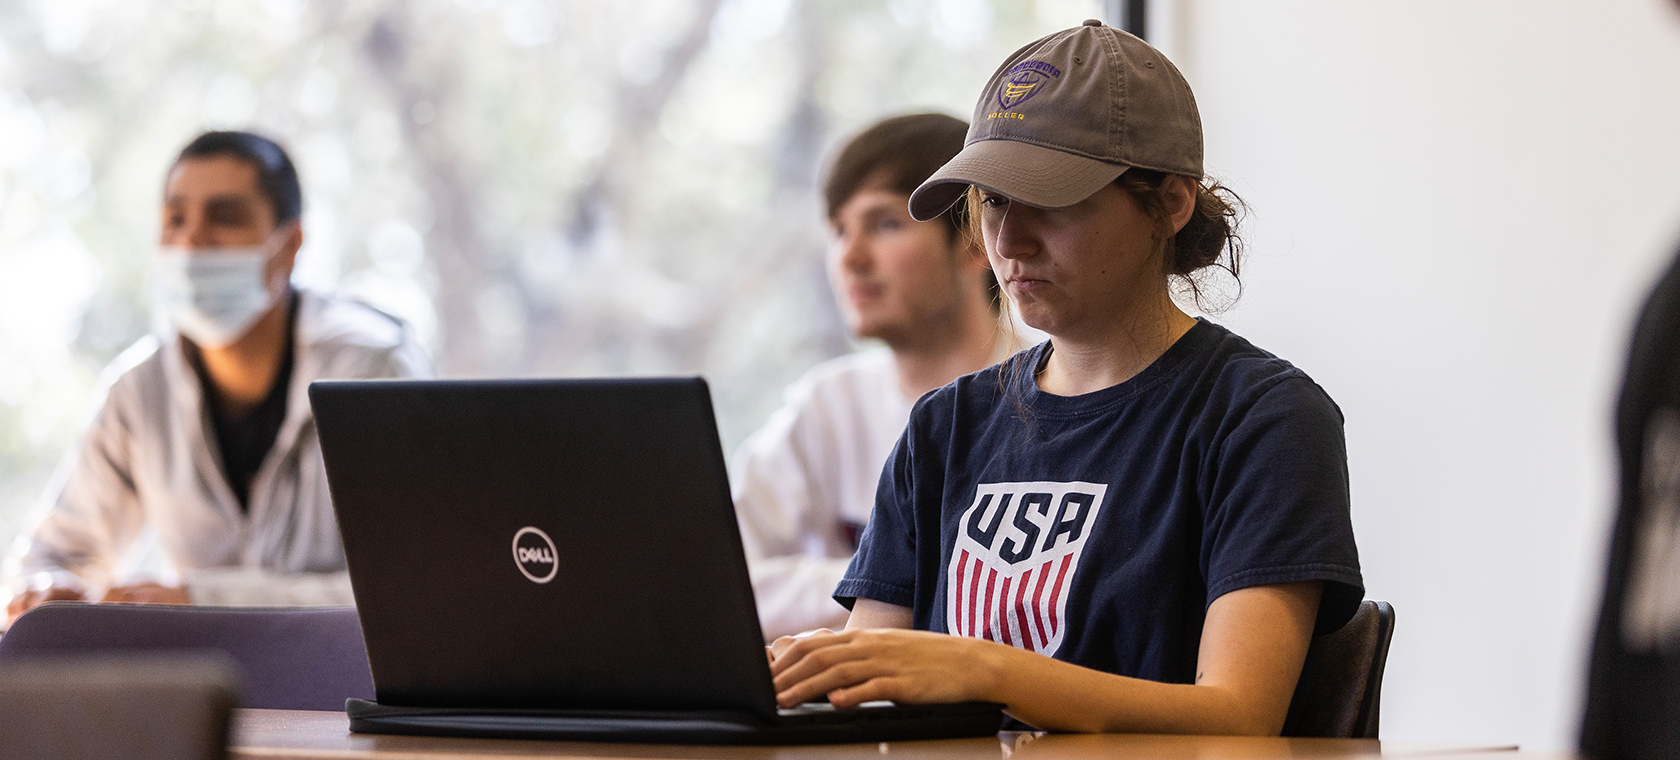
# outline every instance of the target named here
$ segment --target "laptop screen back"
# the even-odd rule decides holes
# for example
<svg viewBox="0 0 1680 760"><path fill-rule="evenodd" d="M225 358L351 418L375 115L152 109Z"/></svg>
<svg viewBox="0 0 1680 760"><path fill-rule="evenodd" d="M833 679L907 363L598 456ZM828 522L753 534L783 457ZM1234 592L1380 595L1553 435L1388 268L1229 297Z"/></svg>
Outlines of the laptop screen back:
<svg viewBox="0 0 1680 760"><path fill-rule="evenodd" d="M380 704L405 706L742 710L774 716L774 699L707 386L697 379L317 382L310 393Z"/></svg>

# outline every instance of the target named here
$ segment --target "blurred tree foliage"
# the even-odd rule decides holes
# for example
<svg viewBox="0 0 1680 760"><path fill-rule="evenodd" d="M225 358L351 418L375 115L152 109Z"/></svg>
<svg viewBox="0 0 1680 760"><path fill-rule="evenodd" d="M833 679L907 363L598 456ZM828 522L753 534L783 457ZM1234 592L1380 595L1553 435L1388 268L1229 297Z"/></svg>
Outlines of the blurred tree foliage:
<svg viewBox="0 0 1680 760"><path fill-rule="evenodd" d="M411 321L445 375L472 376L700 373L710 379L726 444L737 443L776 406L782 386L812 364L850 348L829 296L822 261L825 238L818 185L823 154L844 135L886 115L926 109L966 116L991 70L1015 47L1096 13L1095 0L166 0L0 0L0 543L13 536L88 412L100 368L150 327L146 288L162 177L178 147L204 128L248 128L276 137L291 150L304 182L306 244L295 279L302 285L358 297Z"/></svg>

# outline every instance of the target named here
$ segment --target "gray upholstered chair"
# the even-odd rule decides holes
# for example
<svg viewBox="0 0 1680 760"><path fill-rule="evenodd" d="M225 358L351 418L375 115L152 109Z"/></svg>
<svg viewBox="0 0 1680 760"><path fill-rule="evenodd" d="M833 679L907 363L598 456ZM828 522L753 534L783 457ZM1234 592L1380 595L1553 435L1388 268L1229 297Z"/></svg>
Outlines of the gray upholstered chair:
<svg viewBox="0 0 1680 760"><path fill-rule="evenodd" d="M232 665L224 656L213 652L190 655L65 656L7 660L0 669L0 757L36 760L81 760L87 758L123 758L127 760L223 760L227 754L231 713L238 689Z"/></svg>
<svg viewBox="0 0 1680 760"><path fill-rule="evenodd" d="M242 707L319 710L342 710L347 697L374 699L374 688L357 615L354 607L296 608L245 608L118 604L48 603L21 615L0 639L0 666L14 658L191 650L220 650L234 662L243 687Z"/></svg>
<svg viewBox="0 0 1680 760"><path fill-rule="evenodd" d="M1366 600L1362 603L1352 618L1337 631L1313 638L1289 711L1283 731L1283 736L1349 738L1378 738L1381 684L1394 627L1394 611L1390 603Z"/></svg>

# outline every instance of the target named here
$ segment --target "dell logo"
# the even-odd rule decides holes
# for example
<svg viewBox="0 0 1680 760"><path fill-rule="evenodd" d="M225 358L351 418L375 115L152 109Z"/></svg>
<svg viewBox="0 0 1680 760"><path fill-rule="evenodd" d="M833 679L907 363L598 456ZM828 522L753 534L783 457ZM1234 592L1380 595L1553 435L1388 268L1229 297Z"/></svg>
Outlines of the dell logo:
<svg viewBox="0 0 1680 760"><path fill-rule="evenodd" d="M523 547L518 547L518 560L522 565L528 563L539 563L546 564L553 563L554 559L550 551L544 547L529 548Z"/></svg>
<svg viewBox="0 0 1680 760"><path fill-rule="evenodd" d="M528 526L521 529L515 534L512 545L516 566L523 575L533 582L543 584L553 580L558 571L556 546L546 533L535 527Z"/></svg>

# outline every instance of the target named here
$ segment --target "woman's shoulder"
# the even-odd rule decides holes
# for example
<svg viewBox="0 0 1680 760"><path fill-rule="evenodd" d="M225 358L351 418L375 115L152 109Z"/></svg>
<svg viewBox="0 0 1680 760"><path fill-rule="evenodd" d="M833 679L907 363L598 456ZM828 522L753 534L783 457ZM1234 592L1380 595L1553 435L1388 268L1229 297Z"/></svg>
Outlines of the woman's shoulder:
<svg viewBox="0 0 1680 760"><path fill-rule="evenodd" d="M1210 401L1221 400L1228 408L1245 409L1258 406L1273 407L1280 406L1330 412L1340 421L1341 412L1331 397L1310 375L1293 363L1255 344L1225 327L1204 320L1201 325L1207 329L1205 361L1199 381L1206 384Z"/></svg>

